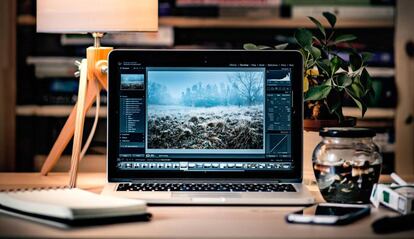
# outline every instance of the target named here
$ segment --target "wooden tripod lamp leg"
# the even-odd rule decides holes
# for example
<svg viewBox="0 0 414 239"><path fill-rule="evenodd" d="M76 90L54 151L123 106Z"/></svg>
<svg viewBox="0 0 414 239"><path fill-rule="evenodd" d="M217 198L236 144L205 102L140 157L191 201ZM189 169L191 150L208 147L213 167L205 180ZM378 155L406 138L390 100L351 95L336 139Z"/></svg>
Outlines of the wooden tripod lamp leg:
<svg viewBox="0 0 414 239"><path fill-rule="evenodd" d="M87 63L86 59L83 59L80 68L80 80L79 85L78 98L76 110L75 127L72 154L71 161L70 178L69 187L72 188L76 187L79 159L80 161L80 155L82 147L82 142L84 125L85 113L85 103L87 83Z"/></svg>
<svg viewBox="0 0 414 239"><path fill-rule="evenodd" d="M113 47L89 47L87 50L87 75L88 81L84 109L85 114L92 106L96 99L96 95L99 94L102 88L106 90L107 86L106 72L102 71L103 67L107 65L108 56ZM76 115L78 104L76 104L69 116L64 126L52 148L47 158L42 167L41 172L42 175L47 175L53 168L58 161L64 150L74 135L76 119Z"/></svg>
<svg viewBox="0 0 414 239"><path fill-rule="evenodd" d="M41 172L42 175L46 175L52 170L54 166L58 161L61 155L68 144L72 138L74 134L76 117L77 107L77 103L72 110L66 122L59 135L42 167ZM85 114L89 110L94 103L96 98L96 95L100 93L100 88L99 83L95 80L89 80L88 83L86 96L85 103Z"/></svg>

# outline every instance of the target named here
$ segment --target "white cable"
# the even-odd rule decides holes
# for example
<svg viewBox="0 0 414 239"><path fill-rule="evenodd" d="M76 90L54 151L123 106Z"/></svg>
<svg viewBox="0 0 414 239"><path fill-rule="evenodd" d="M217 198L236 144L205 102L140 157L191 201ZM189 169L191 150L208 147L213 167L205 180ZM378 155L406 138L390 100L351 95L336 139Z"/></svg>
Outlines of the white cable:
<svg viewBox="0 0 414 239"><path fill-rule="evenodd" d="M100 107L100 93L98 92L96 96L96 104L95 117L93 125L87 140L83 148L82 149L80 156L80 160L82 160L86 153L91 143L97 127L99 117Z"/></svg>

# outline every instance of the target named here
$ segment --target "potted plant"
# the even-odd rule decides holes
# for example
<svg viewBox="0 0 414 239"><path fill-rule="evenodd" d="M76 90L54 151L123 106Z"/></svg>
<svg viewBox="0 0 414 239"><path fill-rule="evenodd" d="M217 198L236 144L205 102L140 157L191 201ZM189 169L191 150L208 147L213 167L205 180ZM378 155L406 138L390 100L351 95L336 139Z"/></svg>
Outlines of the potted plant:
<svg viewBox="0 0 414 239"><path fill-rule="evenodd" d="M316 26L314 33L306 29L301 28L297 30L294 35L296 48L302 53L304 61L304 77L303 81L304 97L304 113L305 169L310 167L311 163L310 157L315 146L320 140L318 133L319 129L326 127L334 127L355 126L356 122L356 118L344 116L343 111L343 104L346 99L351 99L361 111L362 118L367 110L367 100L374 95L371 78L366 68L366 62L372 55L367 52L358 53L351 43L357 37L350 34L338 35L335 27L337 19L335 15L324 11L323 16L329 24L329 28L325 28L315 17L308 17ZM267 46L249 43L244 45L245 50L264 50L273 49L282 50L287 48L289 44L287 43L275 46L274 48ZM346 53L348 60L338 54L338 49Z"/></svg>

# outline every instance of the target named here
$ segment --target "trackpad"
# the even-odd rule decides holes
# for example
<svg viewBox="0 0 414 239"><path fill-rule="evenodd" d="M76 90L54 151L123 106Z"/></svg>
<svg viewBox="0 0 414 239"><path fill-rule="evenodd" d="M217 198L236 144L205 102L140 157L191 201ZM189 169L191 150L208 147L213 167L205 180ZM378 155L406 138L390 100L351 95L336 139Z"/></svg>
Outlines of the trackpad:
<svg viewBox="0 0 414 239"><path fill-rule="evenodd" d="M185 192L173 192L172 195L174 197L183 197L200 198L204 199L206 198L211 199L230 198L240 198L242 197L240 193L217 193L211 192L207 193Z"/></svg>
<svg viewBox="0 0 414 239"><path fill-rule="evenodd" d="M226 199L224 198L191 198L192 202L199 203L222 203L226 201Z"/></svg>

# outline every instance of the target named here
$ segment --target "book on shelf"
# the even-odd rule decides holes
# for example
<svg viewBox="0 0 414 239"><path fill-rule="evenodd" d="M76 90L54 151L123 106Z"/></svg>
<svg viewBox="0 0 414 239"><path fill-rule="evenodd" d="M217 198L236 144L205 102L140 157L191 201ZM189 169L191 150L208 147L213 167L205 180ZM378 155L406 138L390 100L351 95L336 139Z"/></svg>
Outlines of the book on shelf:
<svg viewBox="0 0 414 239"><path fill-rule="evenodd" d="M79 80L73 75L79 69L75 66L74 62L81 59L76 57L41 56L29 56L26 60L27 65L34 65L35 75L36 79L41 79L32 87L32 91L36 93L33 101L31 102L41 105L71 105L76 103L79 83ZM101 104L106 104L106 95L103 91L100 100Z"/></svg>
<svg viewBox="0 0 414 239"><path fill-rule="evenodd" d="M158 32L143 32L135 33L131 32L127 33L114 33L116 34L109 33L104 36L101 41L103 45L116 46L120 45L125 46L164 47L172 47L174 44L174 31L172 27L168 26L159 26ZM65 34L61 36L61 43L63 46L78 45L93 45L93 38L90 37L90 35L82 34Z"/></svg>
<svg viewBox="0 0 414 239"><path fill-rule="evenodd" d="M48 65L52 64L65 65L74 65L75 61L80 60L82 59L76 57L58 56L28 56L26 59L26 63L30 65Z"/></svg>
<svg viewBox="0 0 414 239"><path fill-rule="evenodd" d="M318 17L322 15L323 12L331 12L336 14L338 18L345 19L367 19L365 20L374 19L394 19L395 9L393 6L299 6L291 6L291 18L305 18L308 16Z"/></svg>
<svg viewBox="0 0 414 239"><path fill-rule="evenodd" d="M36 99L35 103L39 105L74 105L77 101L77 96L78 92L79 80L78 79L64 78L49 78L41 81L37 84L36 91ZM107 96L105 91L102 91L100 95L100 101L101 105L107 105Z"/></svg>
<svg viewBox="0 0 414 239"><path fill-rule="evenodd" d="M279 6L282 4L282 0L176 0L176 6L180 7L183 6L206 6L233 7L248 7L269 6Z"/></svg>
<svg viewBox="0 0 414 239"><path fill-rule="evenodd" d="M35 77L41 79L41 78L56 77L74 77L75 72L78 71L77 67L70 65L56 64L52 64L50 65L39 65L35 66Z"/></svg>
<svg viewBox="0 0 414 239"><path fill-rule="evenodd" d="M279 0L177 0L176 3L175 15L184 16L200 16L221 17L244 18L274 18L280 16L280 7L283 1Z"/></svg>
<svg viewBox="0 0 414 239"><path fill-rule="evenodd" d="M68 57L58 56L60 57L52 56L28 56L25 62L29 65L34 65L35 69L35 74L36 78L60 77L74 77L74 72L78 71L78 67L74 63L81 60L80 58L72 57Z"/></svg>
<svg viewBox="0 0 414 239"><path fill-rule="evenodd" d="M296 5L317 6L331 6L335 5L336 6L360 6L381 5L395 5L395 0L283 0L283 5Z"/></svg>
<svg viewBox="0 0 414 239"><path fill-rule="evenodd" d="M277 7L254 6L249 7L237 6L229 6L225 7L220 7L219 10L219 17L226 18L236 18L263 19L276 18L280 17L280 9Z"/></svg>

